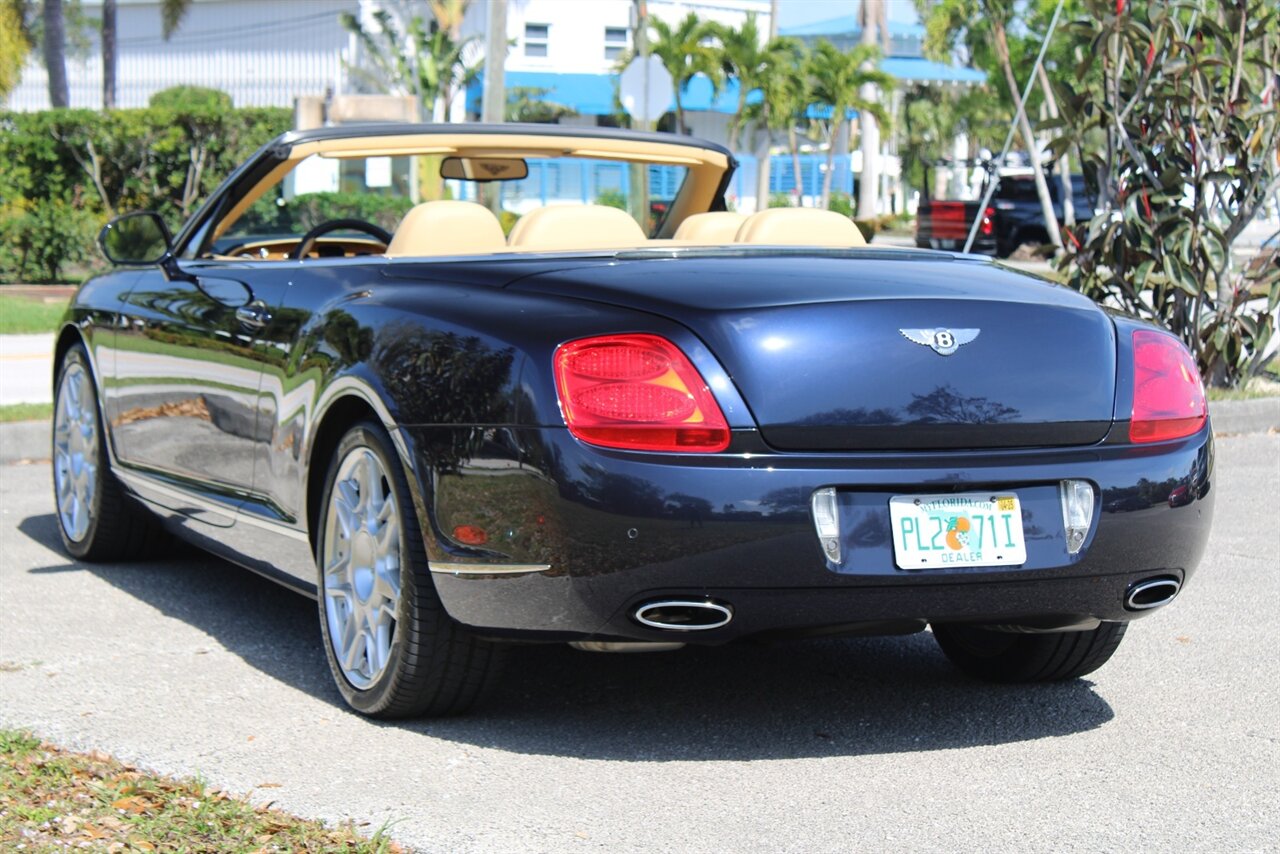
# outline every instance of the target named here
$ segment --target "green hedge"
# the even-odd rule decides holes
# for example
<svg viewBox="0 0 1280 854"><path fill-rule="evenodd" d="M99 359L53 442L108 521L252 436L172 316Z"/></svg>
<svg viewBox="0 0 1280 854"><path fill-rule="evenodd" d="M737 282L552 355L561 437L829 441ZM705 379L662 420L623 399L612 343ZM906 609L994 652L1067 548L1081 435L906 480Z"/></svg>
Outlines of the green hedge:
<svg viewBox="0 0 1280 854"><path fill-rule="evenodd" d="M174 230L226 176L262 144L292 126L292 111L281 108L216 109L196 107L187 109L154 108L100 112L85 110L54 110L31 113L0 113L0 269L0 281L60 281L76 269L89 272L102 265L93 241L97 230L110 216L131 210L156 209Z"/></svg>

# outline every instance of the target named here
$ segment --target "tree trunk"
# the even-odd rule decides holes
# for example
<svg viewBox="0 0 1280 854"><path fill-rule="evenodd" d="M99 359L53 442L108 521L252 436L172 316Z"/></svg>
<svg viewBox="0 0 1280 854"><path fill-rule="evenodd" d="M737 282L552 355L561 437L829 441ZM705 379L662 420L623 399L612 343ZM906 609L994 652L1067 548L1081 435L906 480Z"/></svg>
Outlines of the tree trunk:
<svg viewBox="0 0 1280 854"><path fill-rule="evenodd" d="M51 107L56 108L66 108L69 104L69 93L65 63L65 24L62 0L43 0L43 50L48 76L48 89Z"/></svg>
<svg viewBox="0 0 1280 854"><path fill-rule="evenodd" d="M117 0L103 0L101 35L103 74L103 109L113 109L116 105L116 72L117 64L116 47L117 29L116 25L117 11Z"/></svg>
<svg viewBox="0 0 1280 854"><path fill-rule="evenodd" d="M1012 69L1006 34L1003 24L994 22L995 45L1001 66L1014 103L1016 118L1026 145L1049 239L1057 252L1061 252L1063 248L1059 224L1053 206L1047 183L1045 179L1034 134L1031 129Z"/></svg>
<svg viewBox="0 0 1280 854"><path fill-rule="evenodd" d="M803 172L799 154L799 144L793 123L788 129L788 141L791 154L797 195L797 206L803 206L804 190Z"/></svg>
<svg viewBox="0 0 1280 854"><path fill-rule="evenodd" d="M822 182L820 201L820 208L825 210L829 207L831 187L833 179L835 150L840 135L839 126L847 120L842 117L847 113L843 104L835 104L834 109L832 131L827 150L826 170Z"/></svg>
<svg viewBox="0 0 1280 854"><path fill-rule="evenodd" d="M687 130L685 124L684 112L681 100L681 84L677 79L674 83L673 89L676 118L677 133L681 135L687 135Z"/></svg>
<svg viewBox="0 0 1280 854"><path fill-rule="evenodd" d="M772 140L772 134L770 126L770 111L767 103L762 106L762 117L758 132L762 141L756 148L757 154L756 191L756 212L768 209L770 197L771 161L770 152Z"/></svg>
<svg viewBox="0 0 1280 854"><path fill-rule="evenodd" d="M728 148L736 153L741 137L741 133L744 122L743 116L745 111L747 94L743 83L740 78L740 90L736 113L730 124L728 135Z"/></svg>
<svg viewBox="0 0 1280 854"><path fill-rule="evenodd" d="M1057 162L1062 192L1064 225L1072 228L1076 223L1069 157L1065 151ZM1044 92L1048 111L1051 118L1056 120L1060 116L1056 99L1046 72L1042 65L1039 69L1039 81Z"/></svg>

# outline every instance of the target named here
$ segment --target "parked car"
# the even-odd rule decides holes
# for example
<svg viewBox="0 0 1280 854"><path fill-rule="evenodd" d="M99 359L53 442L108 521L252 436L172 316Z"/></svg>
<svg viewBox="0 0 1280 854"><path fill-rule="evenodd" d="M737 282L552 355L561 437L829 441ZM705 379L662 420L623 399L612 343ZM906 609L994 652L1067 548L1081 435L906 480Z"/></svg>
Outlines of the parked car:
<svg viewBox="0 0 1280 854"><path fill-rule="evenodd" d="M931 631L948 657L970 675L1012 682L1070 678L1092 672L1113 654L1129 622L1173 600L1200 562L1212 515L1212 435L1191 355L1167 332L1104 311L1073 291L968 255L867 247L851 220L828 211L782 208L746 216L723 211L734 160L726 149L697 139L620 130L513 125L382 125L289 133L267 144L224 182L173 238L155 213L131 213L107 224L99 242L119 269L82 285L57 336L52 472L62 541L70 555L86 561L134 558L156 544L158 527L317 600L320 635L337 687L354 710L378 717L462 712L493 682L504 646L513 641L569 642L587 651L668 650L684 644ZM408 212L393 229L347 217L314 222L316 187L402 197ZM605 188L623 193L628 210L585 203ZM492 207L521 217L505 236Z"/></svg>
<svg viewBox="0 0 1280 854"><path fill-rule="evenodd" d="M1042 245L1051 241L1033 176L1028 169L1004 171L988 205L979 212L980 201L923 199L917 211L917 247L962 251L975 218L979 219L979 228L970 251L1005 258L1025 244ZM1088 190L1083 175L1072 175L1072 199L1078 218L1086 220L1092 216L1095 196ZM1055 213L1061 224L1064 214L1061 181L1057 176L1047 175L1047 181Z"/></svg>

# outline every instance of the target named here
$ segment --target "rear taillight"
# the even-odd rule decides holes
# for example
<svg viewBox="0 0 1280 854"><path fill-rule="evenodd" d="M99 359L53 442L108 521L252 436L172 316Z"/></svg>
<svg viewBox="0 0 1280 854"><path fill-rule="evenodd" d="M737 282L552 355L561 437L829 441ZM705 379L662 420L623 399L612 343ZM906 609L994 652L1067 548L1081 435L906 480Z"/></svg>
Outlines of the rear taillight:
<svg viewBox="0 0 1280 854"><path fill-rule="evenodd" d="M994 223L995 209L991 207L987 207L983 213L980 228L980 233L984 236L991 236L994 232Z"/></svg>
<svg viewBox="0 0 1280 854"><path fill-rule="evenodd" d="M657 335L625 334L578 339L561 345L554 354L554 371L562 414L572 435L592 445L636 450L678 452L719 452L729 446L728 425L707 385L687 357L672 343Z"/></svg>
<svg viewBox="0 0 1280 854"><path fill-rule="evenodd" d="M1142 443L1180 438L1196 433L1205 424L1207 407L1199 373L1193 358L1184 345L1172 336L1152 330L1135 330L1133 334L1134 388L1133 410L1129 433L1131 442Z"/></svg>

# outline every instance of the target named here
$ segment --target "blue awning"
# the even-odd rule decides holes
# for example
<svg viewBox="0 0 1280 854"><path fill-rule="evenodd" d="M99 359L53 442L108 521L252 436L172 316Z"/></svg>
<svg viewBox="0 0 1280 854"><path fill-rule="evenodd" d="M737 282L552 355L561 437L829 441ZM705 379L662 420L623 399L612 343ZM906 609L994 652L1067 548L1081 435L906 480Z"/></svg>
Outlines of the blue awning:
<svg viewBox="0 0 1280 854"><path fill-rule="evenodd" d="M840 36L860 36L862 29L857 20L857 15L848 15L779 29L780 34L785 36L802 37L811 36L816 37L825 36L829 37ZM918 23L909 23L890 20L887 25L891 36L918 38L925 38L925 27Z"/></svg>
<svg viewBox="0 0 1280 854"><path fill-rule="evenodd" d="M926 83L931 82L979 84L986 82L988 76L983 72L972 68L955 66L918 57L899 57L889 56L880 61L880 69L901 81Z"/></svg>
<svg viewBox="0 0 1280 854"><path fill-rule="evenodd" d="M507 89L524 88L546 90L545 100L570 107L582 115L609 115L615 111L616 75L602 74L508 71L504 77ZM970 68L953 66L923 58L903 57L889 57L881 60L881 69L900 81L912 83L940 82L945 83L979 84L986 81L985 73ZM685 110L697 112L712 112L731 115L737 110L739 87L737 81L728 81L714 96L709 78L698 74L684 89L681 100ZM482 72L467 88L467 104L469 112L477 113L481 111L483 76ZM810 117L823 118L830 116L830 108L812 107L809 111ZM757 103L761 97L760 92L751 92L746 100L750 104ZM667 107L674 111L674 99Z"/></svg>
<svg viewBox="0 0 1280 854"><path fill-rule="evenodd" d="M606 115L614 113L614 98L617 79L615 75L599 74L515 71L507 71L504 76L506 89L525 88L547 90L544 100L570 107L584 115ZM483 85L483 71L467 88L467 103L469 112L477 113L481 112Z"/></svg>

